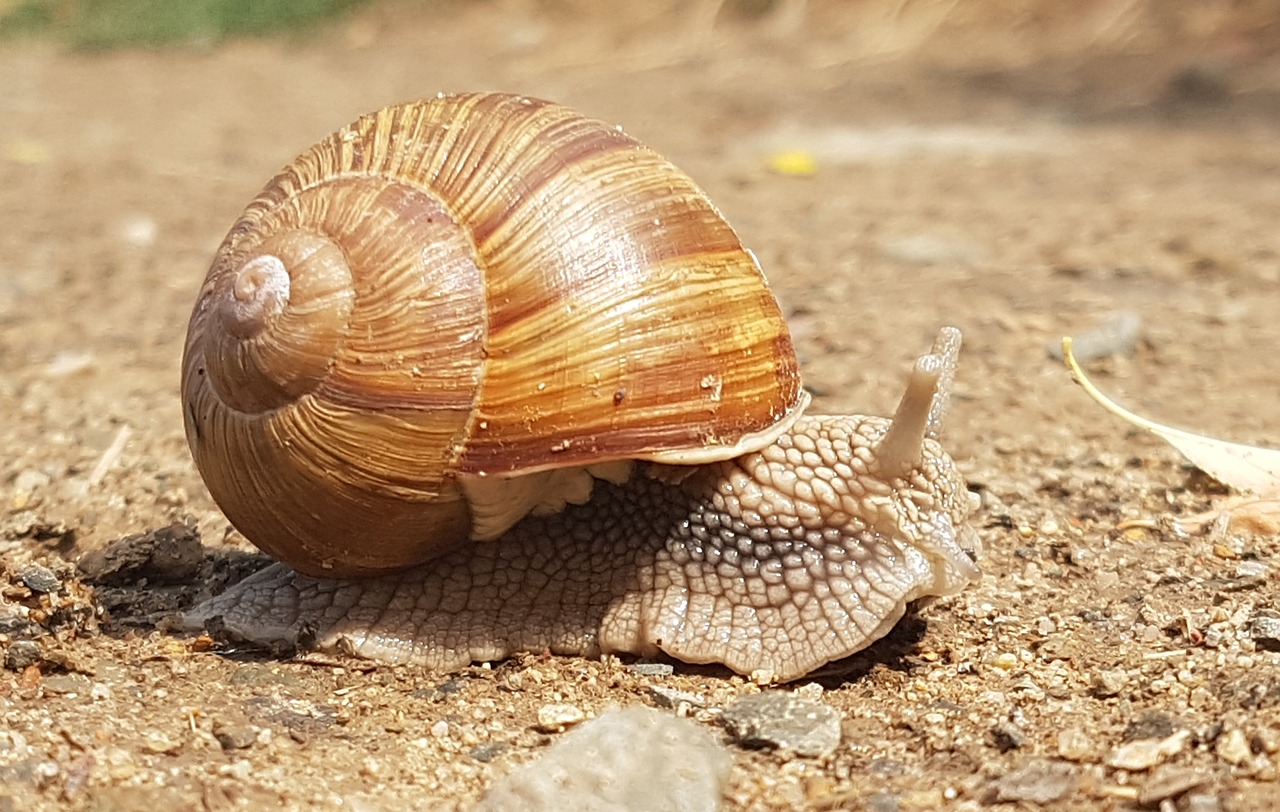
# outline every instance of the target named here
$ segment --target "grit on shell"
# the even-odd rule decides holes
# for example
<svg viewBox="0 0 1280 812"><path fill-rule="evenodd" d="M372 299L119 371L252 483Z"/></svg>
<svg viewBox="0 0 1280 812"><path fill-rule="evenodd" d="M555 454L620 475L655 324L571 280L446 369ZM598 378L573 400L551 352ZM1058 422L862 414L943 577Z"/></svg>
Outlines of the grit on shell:
<svg viewBox="0 0 1280 812"><path fill-rule="evenodd" d="M539 726L540 712L572 719L677 695L704 730L724 741L715 712L759 687L713 668L636 672L624 661L531 656L447 675L311 656L242 651L156 629L158 620L255 565L205 493L185 449L176 391L182 335L210 254L244 203L297 151L366 110L439 90L504 89L552 98L624 127L696 177L758 255L788 315L817 411L890 413L911 362L943 323L962 327L966 341L946 443L983 498L984 581L963 595L931 605L872 650L816 677L805 691L843 716L841 745L829 756L803 757L733 746L725 808L975 809L987 802L1086 810L1178 803L1196 809L1271 809L1280 795L1280 642L1267 612L1280 609L1278 535L1232 528L1179 537L1161 517L1206 511L1222 493L1165 447L1096 410L1048 355L1049 344L1127 311L1142 320L1134 353L1088 364L1103 389L1149 416L1243 442L1280 446L1280 116L1276 34L1242 4L1194 3L1198 16L1161 17L1138 3L1128 15L1031 13L1032 4L973 3L936 22L927 13L953 4L831 4L810 2L799 34L775 19L741 19L731 3L708 25L711 2L653 12L569 13L565 4L441 4L432 17L394 5L368 10L313 40L256 41L191 51L64 54L44 45L5 43L0 65L0 487L0 809L468 808L497 777L536 757L561 734ZM117 538L186 521L216 550L169 585L86 586L69 563ZM1040 26L1006 24L1013 5Z"/></svg>

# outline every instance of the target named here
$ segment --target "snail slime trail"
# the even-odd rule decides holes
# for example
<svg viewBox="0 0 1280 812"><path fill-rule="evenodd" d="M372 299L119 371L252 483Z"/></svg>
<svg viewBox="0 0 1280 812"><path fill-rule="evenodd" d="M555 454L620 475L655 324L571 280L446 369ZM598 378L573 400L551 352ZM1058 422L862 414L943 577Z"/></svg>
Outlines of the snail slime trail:
<svg viewBox="0 0 1280 812"><path fill-rule="evenodd" d="M549 102L501 93L445 95L390 107L361 118L299 155L251 202L219 248L192 315L184 355L182 389L188 441L210 493L235 527L279 562L185 615L191 629L219 616L229 632L253 641L296 643L304 629L318 647L446 669L526 651L656 654L789 680L867 646L888 632L914 600L955 593L977 578L978 537L967 521L973 502L959 471L937 442L961 340L947 327L910 373L895 418L810 415L787 325L758 265L699 187L664 158L615 128Z"/></svg>

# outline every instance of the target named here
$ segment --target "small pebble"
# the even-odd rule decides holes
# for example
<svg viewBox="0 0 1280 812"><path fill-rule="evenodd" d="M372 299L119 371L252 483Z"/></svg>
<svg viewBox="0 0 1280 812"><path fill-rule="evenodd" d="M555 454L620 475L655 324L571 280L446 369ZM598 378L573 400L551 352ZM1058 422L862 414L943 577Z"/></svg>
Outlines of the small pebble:
<svg viewBox="0 0 1280 812"><path fill-rule="evenodd" d="M1077 728L1066 728L1059 732L1057 739L1057 750L1060 757L1073 761L1082 761L1091 760L1095 752L1095 745L1089 736L1083 731Z"/></svg>
<svg viewBox="0 0 1280 812"><path fill-rule="evenodd" d="M896 759L886 758L876 758L868 762L866 767L867 771L873 774L888 776L894 776L905 775L909 769L905 763Z"/></svg>
<svg viewBox="0 0 1280 812"><path fill-rule="evenodd" d="M1219 798L1213 794L1192 792L1182 797L1181 812L1220 812L1223 806Z"/></svg>
<svg viewBox="0 0 1280 812"><path fill-rule="evenodd" d="M1107 765L1119 769L1138 771L1149 769L1171 756L1175 755L1184 749L1190 737L1190 731L1181 730L1164 739L1141 739L1124 744L1114 749L1106 761Z"/></svg>
<svg viewBox="0 0 1280 812"><path fill-rule="evenodd" d="M54 674L45 677L42 682L46 694L71 695L86 696L92 691L92 684L89 678L82 674L70 673L66 674Z"/></svg>
<svg viewBox="0 0 1280 812"><path fill-rule="evenodd" d="M703 708L708 704L704 696L690 692L682 691L661 685L652 685L648 690L656 705L667 708L676 708L683 704L695 708Z"/></svg>
<svg viewBox="0 0 1280 812"><path fill-rule="evenodd" d="M1075 547L1070 550L1070 562L1076 566L1087 569L1092 569L1096 568L1098 556L1091 550L1085 547Z"/></svg>
<svg viewBox="0 0 1280 812"><path fill-rule="evenodd" d="M1267 583L1269 570L1266 564L1260 561L1242 561L1236 566L1234 577L1230 579L1221 588L1223 592L1230 593L1247 591L1259 588Z"/></svg>
<svg viewBox="0 0 1280 812"><path fill-rule="evenodd" d="M142 738L142 751L153 754L173 754L179 751L182 745L180 741L175 740L160 732L152 731L144 734Z"/></svg>
<svg viewBox="0 0 1280 812"><path fill-rule="evenodd" d="M22 492L31 492L47 486L52 482L51 477L47 474L41 471L34 469L24 469L15 476L13 482L13 486L14 490Z"/></svg>
<svg viewBox="0 0 1280 812"><path fill-rule="evenodd" d="M1121 693L1127 682L1127 676L1123 671L1107 670L1096 671L1091 681L1091 690L1094 695L1101 698L1111 697Z"/></svg>
<svg viewBox="0 0 1280 812"><path fill-rule="evenodd" d="M1219 543L1213 545L1212 551L1215 557L1228 560L1236 560L1240 558L1239 553L1224 544Z"/></svg>
<svg viewBox="0 0 1280 812"><path fill-rule="evenodd" d="M585 712L576 706L564 704L548 704L539 708L537 714L537 729L544 733L563 732L566 728L583 722L586 718Z"/></svg>
<svg viewBox="0 0 1280 812"><path fill-rule="evenodd" d="M1009 652L1004 652L997 655L992 661L992 665L997 668L1003 670L1011 670L1017 667L1019 663L1016 654Z"/></svg>
<svg viewBox="0 0 1280 812"><path fill-rule="evenodd" d="M62 378L71 376L90 369L94 366L95 357L88 352L69 350L63 350L54 355L43 368L43 374L50 378Z"/></svg>
<svg viewBox="0 0 1280 812"><path fill-rule="evenodd" d="M1015 724L1005 722L996 725L989 733L993 744L1000 752L1006 752L1023 747L1027 740L1026 735Z"/></svg>
<svg viewBox="0 0 1280 812"><path fill-rule="evenodd" d="M18 578L22 583L34 592L41 593L54 593L60 588L61 584L60 580L54 572L46 566L36 563L31 563L24 566L18 571Z"/></svg>
<svg viewBox="0 0 1280 812"><path fill-rule="evenodd" d="M992 803L1017 803L1048 804L1063 799L1079 785L1079 774L1075 766L1061 762L1035 762L997 779L991 783Z"/></svg>
<svg viewBox="0 0 1280 812"><path fill-rule="evenodd" d="M228 765L223 765L217 769L220 774L241 782L247 782L252 775L252 765L247 759L239 759Z"/></svg>
<svg viewBox="0 0 1280 812"><path fill-rule="evenodd" d="M786 750L801 756L824 756L834 751L840 744L842 719L839 713L824 704L784 691L768 691L744 697L722 711L720 720L734 741L741 746L775 748Z"/></svg>
<svg viewBox="0 0 1280 812"><path fill-rule="evenodd" d="M633 663L628 668L632 671L643 676L662 677L670 677L674 672L674 668L672 664L666 663Z"/></svg>
<svg viewBox="0 0 1280 812"><path fill-rule="evenodd" d="M50 485L51 479L47 474L33 469L25 469L17 474L13 482L14 495L10 506L16 510L22 510L36 505L40 500L36 493Z"/></svg>
<svg viewBox="0 0 1280 812"><path fill-rule="evenodd" d="M509 745L504 742L486 742L475 746L467 753L471 758L482 763L488 763L509 749Z"/></svg>
<svg viewBox="0 0 1280 812"><path fill-rule="evenodd" d="M1131 741L1141 739L1162 739L1171 736L1176 728L1176 720L1172 715L1159 711L1151 711L1141 715L1127 726L1123 734L1123 741Z"/></svg>
<svg viewBox="0 0 1280 812"><path fill-rule="evenodd" d="M1249 627L1250 636L1258 648L1271 651L1280 651L1280 613L1269 610L1259 610L1251 619Z"/></svg>
<svg viewBox="0 0 1280 812"><path fill-rule="evenodd" d="M1254 738L1254 743L1259 751L1273 755L1280 751L1280 729L1270 728L1261 730Z"/></svg>
<svg viewBox="0 0 1280 812"><path fill-rule="evenodd" d="M17 640L12 643L6 652L4 662L5 668L15 671L20 671L29 666L37 664L43 660L43 654L38 643L31 640Z"/></svg>
<svg viewBox="0 0 1280 812"><path fill-rule="evenodd" d="M212 731L213 735L224 750L246 749L252 746L258 739L258 730L251 725L240 722L219 720L214 723Z"/></svg>
<svg viewBox="0 0 1280 812"><path fill-rule="evenodd" d="M889 793L880 792L872 795L865 800L865 805L868 812L899 812L901 808L900 803L900 797Z"/></svg>
<svg viewBox="0 0 1280 812"><path fill-rule="evenodd" d="M173 507L180 507L186 504L189 500L189 496L186 490L180 486L168 487L157 495L157 502L162 505Z"/></svg>
<svg viewBox="0 0 1280 812"><path fill-rule="evenodd" d="M1139 789L1137 800L1140 806L1154 806L1168 799L1175 798L1198 786L1208 783L1211 777L1183 768L1160 767L1153 771L1152 775Z"/></svg>
<svg viewBox="0 0 1280 812"><path fill-rule="evenodd" d="M1235 766L1243 765L1251 759L1252 753L1249 743L1241 729L1232 729L1219 737L1215 744L1215 751L1219 758Z"/></svg>

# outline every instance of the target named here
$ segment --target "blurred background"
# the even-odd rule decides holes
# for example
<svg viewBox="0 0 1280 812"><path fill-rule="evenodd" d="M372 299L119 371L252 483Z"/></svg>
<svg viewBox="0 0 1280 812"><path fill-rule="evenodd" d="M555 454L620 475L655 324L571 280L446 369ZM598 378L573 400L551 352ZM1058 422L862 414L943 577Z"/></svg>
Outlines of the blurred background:
<svg viewBox="0 0 1280 812"><path fill-rule="evenodd" d="M356 52L375 48L387 38L446 36L448 42L469 44L468 61L486 63L493 76L509 80L534 66L544 69L606 66L610 70L649 70L721 59L787 55L811 73L806 82L830 83L832 72L876 65L905 63L997 92L1113 107L1183 102L1221 102L1247 97L1256 103L1275 94L1279 4L1272 0L1093 0L1067 4L1048 0L667 0L625 5L597 0L264 0L0 0L0 41L41 41L76 52L137 48L206 49L228 41L273 37L285 48L322 48Z"/></svg>

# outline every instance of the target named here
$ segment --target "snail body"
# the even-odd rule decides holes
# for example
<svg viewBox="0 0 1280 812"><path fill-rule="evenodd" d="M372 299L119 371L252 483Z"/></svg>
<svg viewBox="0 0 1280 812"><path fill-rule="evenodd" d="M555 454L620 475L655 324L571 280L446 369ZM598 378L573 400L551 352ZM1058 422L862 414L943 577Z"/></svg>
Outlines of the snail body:
<svg viewBox="0 0 1280 812"><path fill-rule="evenodd" d="M964 482L936 441L960 339L952 329L919 361L895 419L804 416L808 400L782 314L754 258L699 188L666 160L617 129L550 103L502 94L463 94L394 106L362 118L297 157L251 203L220 246L194 309L184 353L182 390L188 442L210 492L237 530L281 562L187 615L193 625L216 615L244 637L276 639L314 628L320 641L372 656L449 667L524 650L657 653L792 678L882 637L914 599L956 591L977 576Z"/></svg>

